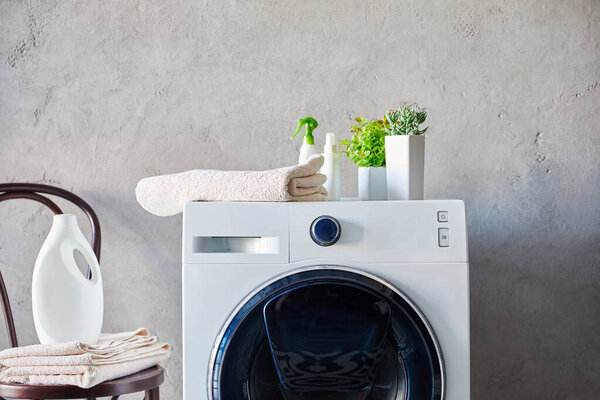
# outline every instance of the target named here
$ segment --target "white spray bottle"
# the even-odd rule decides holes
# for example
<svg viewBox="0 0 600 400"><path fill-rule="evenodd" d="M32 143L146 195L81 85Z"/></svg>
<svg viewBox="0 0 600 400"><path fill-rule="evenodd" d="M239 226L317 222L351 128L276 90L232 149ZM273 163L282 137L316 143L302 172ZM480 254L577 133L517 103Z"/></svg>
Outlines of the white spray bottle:
<svg viewBox="0 0 600 400"><path fill-rule="evenodd" d="M327 176L327 180L324 185L328 192L328 201L336 201L340 200L340 154L337 148L335 134L330 132L326 134L326 142L324 146L324 164L321 169L321 173Z"/></svg>
<svg viewBox="0 0 600 400"><path fill-rule="evenodd" d="M296 137L304 125L306 125L306 132L303 138L303 144L300 150L298 164L303 164L313 155L318 153L317 149L314 143L314 137L312 134L313 130L318 126L318 122L313 118L309 116L298 120L298 127L296 131L292 136L292 138Z"/></svg>

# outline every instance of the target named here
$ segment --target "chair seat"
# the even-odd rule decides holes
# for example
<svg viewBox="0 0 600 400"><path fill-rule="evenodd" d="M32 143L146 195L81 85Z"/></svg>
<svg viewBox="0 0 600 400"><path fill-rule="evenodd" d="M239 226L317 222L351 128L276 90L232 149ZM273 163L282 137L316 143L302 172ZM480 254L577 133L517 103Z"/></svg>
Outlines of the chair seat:
<svg viewBox="0 0 600 400"><path fill-rule="evenodd" d="M155 366L131 375L109 381L104 382L90 388L86 389L75 386L63 385L48 386L42 385L10 384L0 384L0 398L13 399L83 399L89 398L121 395L130 393L141 392L155 388L164 382L164 373L163 368L159 366Z"/></svg>

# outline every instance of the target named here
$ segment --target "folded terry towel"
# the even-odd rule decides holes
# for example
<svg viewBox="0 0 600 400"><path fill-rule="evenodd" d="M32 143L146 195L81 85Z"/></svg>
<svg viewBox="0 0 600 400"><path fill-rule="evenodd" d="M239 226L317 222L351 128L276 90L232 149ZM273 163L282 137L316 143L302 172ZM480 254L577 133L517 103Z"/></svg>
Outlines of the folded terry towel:
<svg viewBox="0 0 600 400"><path fill-rule="evenodd" d="M168 216L180 213L187 202L194 201L260 201L271 202L294 201L321 201L327 199L327 192L322 185L326 180L326 176L318 172L324 161L322 155L314 155L304 164L264 171L239 171L195 170L174 174L145 178L138 183L136 189L136 198L142 207L153 214L161 216Z"/></svg>
<svg viewBox="0 0 600 400"><path fill-rule="evenodd" d="M77 386L87 388L98 384L104 381L114 379L134 373L166 361L170 355L170 346L165 343L158 343L156 336L150 336L148 331L142 328L135 331L116 334L103 334L97 343L93 345L76 342L42 345L34 345L7 349L0 352L0 382L15 383L57 385L61 384Z"/></svg>

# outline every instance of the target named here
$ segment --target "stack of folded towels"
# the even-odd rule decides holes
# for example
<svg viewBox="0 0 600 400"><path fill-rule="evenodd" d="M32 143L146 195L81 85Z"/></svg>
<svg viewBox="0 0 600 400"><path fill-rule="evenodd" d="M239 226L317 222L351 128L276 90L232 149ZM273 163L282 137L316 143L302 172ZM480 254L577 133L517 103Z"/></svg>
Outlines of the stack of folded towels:
<svg viewBox="0 0 600 400"><path fill-rule="evenodd" d="M111 380L132 374L164 362L169 358L171 350L169 345L165 343L159 343L156 336L150 336L148 330L141 328L136 331L113 334L103 334L97 343L92 345L79 342L75 342L26 346L6 349L0 352L0 382L45 385L72 385L84 388L89 388L107 380Z"/></svg>
<svg viewBox="0 0 600 400"><path fill-rule="evenodd" d="M169 216L181 213L186 203L192 201L243 201L274 202L297 201L322 201L327 199L327 192L323 185L327 179L325 175L318 173L324 162L323 155L314 155L304 164L264 171L230 171L208 170L193 170L181 173L145 178L140 181L136 188L136 197L141 206L151 213L161 216Z"/></svg>

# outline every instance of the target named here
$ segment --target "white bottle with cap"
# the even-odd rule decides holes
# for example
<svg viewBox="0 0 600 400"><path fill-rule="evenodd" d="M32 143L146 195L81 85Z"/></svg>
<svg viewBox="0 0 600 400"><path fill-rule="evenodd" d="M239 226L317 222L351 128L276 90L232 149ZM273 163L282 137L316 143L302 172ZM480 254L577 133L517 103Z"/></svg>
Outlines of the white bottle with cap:
<svg viewBox="0 0 600 400"><path fill-rule="evenodd" d="M324 146L324 164L321 169L321 173L327 176L327 180L324 185L328 192L328 201L336 201L340 200L340 154L337 148L335 134L330 132L326 134L326 142Z"/></svg>

